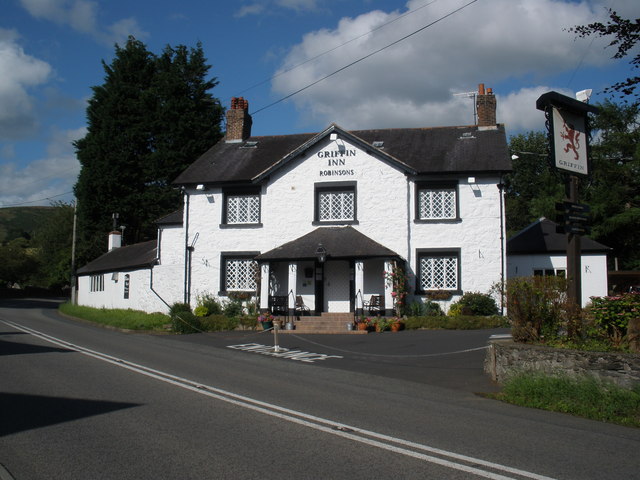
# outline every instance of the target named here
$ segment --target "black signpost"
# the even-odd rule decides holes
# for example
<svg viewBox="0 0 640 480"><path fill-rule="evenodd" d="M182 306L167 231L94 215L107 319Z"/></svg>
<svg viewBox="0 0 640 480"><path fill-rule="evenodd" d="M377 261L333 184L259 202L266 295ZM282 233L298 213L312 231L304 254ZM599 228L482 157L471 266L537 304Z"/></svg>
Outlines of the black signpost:
<svg viewBox="0 0 640 480"><path fill-rule="evenodd" d="M562 215L562 221L558 223L567 237L567 260L568 300L578 309L581 304L581 235L589 234L588 220L589 206L578 203L579 176L588 176L590 171L589 150L589 130L588 113L598 113L599 108L552 91L544 94L537 99L536 108L545 112L546 122L550 144L550 160L552 165L564 173L566 200L556 206Z"/></svg>

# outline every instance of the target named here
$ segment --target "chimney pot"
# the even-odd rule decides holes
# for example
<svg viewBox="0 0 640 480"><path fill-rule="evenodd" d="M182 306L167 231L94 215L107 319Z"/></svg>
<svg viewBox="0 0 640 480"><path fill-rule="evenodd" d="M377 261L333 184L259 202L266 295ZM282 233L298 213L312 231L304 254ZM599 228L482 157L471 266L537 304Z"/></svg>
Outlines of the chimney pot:
<svg viewBox="0 0 640 480"><path fill-rule="evenodd" d="M493 94L492 88L487 88L485 92L484 83L480 83L478 89L478 94L476 100L477 122L479 129L495 129L497 125L496 116L496 98Z"/></svg>

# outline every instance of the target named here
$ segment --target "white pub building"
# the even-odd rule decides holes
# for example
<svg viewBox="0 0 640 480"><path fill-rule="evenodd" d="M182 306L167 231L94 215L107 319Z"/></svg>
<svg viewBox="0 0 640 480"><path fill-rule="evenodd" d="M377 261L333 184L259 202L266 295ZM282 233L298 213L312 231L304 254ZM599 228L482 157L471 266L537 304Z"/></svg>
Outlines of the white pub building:
<svg viewBox="0 0 640 480"><path fill-rule="evenodd" d="M246 99L234 98L227 114L227 135L186 169L173 183L184 191L184 209L159 220L158 240L119 248L118 232L112 232L109 252L78 270L78 303L89 306L166 312L175 301L195 304L198 294L213 294L224 302L231 292L243 292L258 302L260 309L284 314L333 312L359 314L374 308L379 314L392 315L394 305L391 286L384 278L396 266L403 268L410 279L410 302L436 296L444 309L466 292L487 292L505 277L506 260L502 176L511 169L504 126L496 123L496 100L492 92L481 84L476 97L478 124L471 126L381 129L348 131L333 123L319 133L272 136L251 136L251 120Z"/></svg>

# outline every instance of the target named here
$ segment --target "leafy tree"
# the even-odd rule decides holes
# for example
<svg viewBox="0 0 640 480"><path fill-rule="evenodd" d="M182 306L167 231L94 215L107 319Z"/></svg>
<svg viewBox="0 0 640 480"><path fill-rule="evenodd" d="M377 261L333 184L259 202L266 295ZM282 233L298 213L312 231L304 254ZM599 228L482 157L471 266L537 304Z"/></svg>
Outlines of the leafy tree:
<svg viewBox="0 0 640 480"><path fill-rule="evenodd" d="M517 156L513 161L513 171L505 177L505 206L506 224L509 237L521 230L534 221L542 217L546 217L553 220L555 215L555 203L563 198L564 188L560 175L550 167L547 159L548 139L545 133L531 131L527 133L511 136L509 147L510 154Z"/></svg>
<svg viewBox="0 0 640 480"><path fill-rule="evenodd" d="M620 269L640 269L640 123L640 111L638 103L630 104L617 104L607 101L600 105L600 113L593 118L592 126L594 137L590 154L592 161L591 176L585 183L583 198L591 206L592 238L614 249L612 257L618 257Z"/></svg>
<svg viewBox="0 0 640 480"><path fill-rule="evenodd" d="M156 233L154 220L180 207L180 195L169 184L178 174L221 137L220 124L223 112L219 102L208 92L218 84L215 79L205 79L209 69L200 44L193 48L167 46L159 57L148 51L143 43L131 36L124 47L116 46L114 59L110 65L103 63L106 74L104 84L95 87L87 109L88 125L87 135L74 144L82 168L74 190L78 201L78 263L83 263L94 258L106 250L106 234L112 227L112 213L119 213L119 222L126 226L124 239L127 244L154 238Z"/></svg>
<svg viewBox="0 0 640 480"><path fill-rule="evenodd" d="M10 284L17 283L22 286L29 283L35 278L38 267L38 263L33 251L30 247L27 239L21 237L13 240L0 247L0 281L4 284Z"/></svg>
<svg viewBox="0 0 640 480"><path fill-rule="evenodd" d="M73 226L74 206L63 202L56 202L46 220L36 229L32 243L36 257L39 261L39 284L45 287L58 288L69 284L71 272L71 257Z"/></svg>
<svg viewBox="0 0 640 480"><path fill-rule="evenodd" d="M625 57L635 46L640 38L640 18L634 21L622 18L614 11L609 9L609 16L610 20L605 24L600 22L596 22L583 26L577 26L568 30L577 33L579 37L584 37L592 35L596 35L601 37L613 35L614 39L609 44L609 46L615 46L617 50L613 58L619 59ZM635 90L640 80L640 76L632 76L607 88L605 92L619 92L625 95L633 95L638 96ZM634 69L640 67L640 53L637 53L630 62Z"/></svg>

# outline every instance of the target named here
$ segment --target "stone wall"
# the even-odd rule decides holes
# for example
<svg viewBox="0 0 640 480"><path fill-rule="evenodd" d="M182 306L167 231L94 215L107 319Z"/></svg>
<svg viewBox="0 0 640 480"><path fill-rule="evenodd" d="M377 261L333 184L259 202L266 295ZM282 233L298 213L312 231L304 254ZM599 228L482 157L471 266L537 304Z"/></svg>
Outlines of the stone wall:
<svg viewBox="0 0 640 480"><path fill-rule="evenodd" d="M571 377L590 376L628 388L640 384L640 355L617 353L589 352L563 349L517 343L510 340L491 340L485 360L484 368L486 373L490 374L494 381L501 383L513 375L524 371L529 372L539 372L547 374L564 374Z"/></svg>

